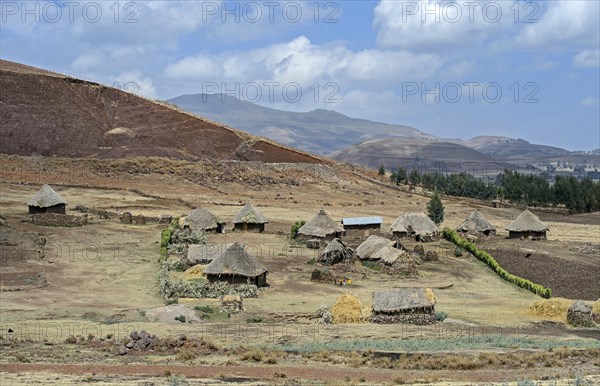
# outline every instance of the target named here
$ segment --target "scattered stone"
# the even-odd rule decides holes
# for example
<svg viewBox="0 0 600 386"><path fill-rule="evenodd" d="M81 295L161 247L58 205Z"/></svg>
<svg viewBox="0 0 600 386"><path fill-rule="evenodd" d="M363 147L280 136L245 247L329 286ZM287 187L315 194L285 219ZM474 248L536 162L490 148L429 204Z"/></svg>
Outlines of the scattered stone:
<svg viewBox="0 0 600 386"><path fill-rule="evenodd" d="M120 345L118 349L118 355L126 355L128 352L128 350L126 346L124 345Z"/></svg>
<svg viewBox="0 0 600 386"><path fill-rule="evenodd" d="M422 256L426 253L425 252L424 248L422 244L416 244L414 248L414 252Z"/></svg>
<svg viewBox="0 0 600 386"><path fill-rule="evenodd" d="M430 250L428 251L427 251L423 260L426 261L438 261L439 259L438 253L435 251Z"/></svg>
<svg viewBox="0 0 600 386"><path fill-rule="evenodd" d="M567 319L568 323L574 326L589 327L594 325L592 314L592 307L580 300L578 300L572 304L569 308L567 312Z"/></svg>
<svg viewBox="0 0 600 386"><path fill-rule="evenodd" d="M133 220L132 219L132 215L130 212L126 212L122 214L121 219L121 223L126 224L132 224Z"/></svg>

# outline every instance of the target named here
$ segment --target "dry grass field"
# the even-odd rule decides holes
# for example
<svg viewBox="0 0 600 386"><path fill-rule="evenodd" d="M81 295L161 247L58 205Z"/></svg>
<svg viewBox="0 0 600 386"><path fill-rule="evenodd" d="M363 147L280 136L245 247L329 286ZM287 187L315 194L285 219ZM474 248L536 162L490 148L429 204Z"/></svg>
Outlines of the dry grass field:
<svg viewBox="0 0 600 386"><path fill-rule="evenodd" d="M381 384L417 383L448 385L471 383L496 384L534 379L544 382L560 379L558 384L598 384L600 380L600 330L592 328L575 328L531 314L528 309L539 297L502 280L471 255L454 256L454 246L443 240L425 244L425 249L438 251L441 260L418 265L418 275L391 276L356 263L351 272L352 284L345 287L309 281L313 266L307 263L318 253L288 239L292 222L311 219L322 207L337 221L346 216L382 216L386 233L397 215L407 211L424 211L429 198L379 183L375 172L343 165L317 166L223 162L215 164L148 159L126 161L39 159L0 156L2 171L0 186L0 213L6 220L0 228L1 334L0 378L3 384L77 384L81 383L141 385L263 383L294 384L348 383ZM208 243L223 244L239 241L267 267L270 287L260 291L258 298L244 299L245 311L228 316L214 315L201 323L155 322L146 315L166 302L158 293L157 278L160 234L167 224L131 225L89 214L88 224L81 227L45 227L22 221L28 216L25 202L45 183L50 183L68 203L67 213L80 216L76 206L155 217L166 213L179 218L199 205L228 221L226 234L208 234ZM495 209L482 202L443 197L447 215L443 226L455 228L476 208L498 229L498 235L482 242L480 248L490 251L508 271L552 287L556 296L592 301L600 297L600 224L598 214L567 216L538 213L550 228L547 242L507 240L505 228L522 210L510 207ZM433 288L437 298L436 310L447 313L447 320L431 326L356 324L317 325L316 311L322 305L332 306L342 293L357 294L365 310L371 307L373 290L412 286ZM132 330L146 330L161 338L188 336L181 350L121 356L116 355L114 340L126 337ZM230 221L245 202L251 202L270 219L266 234L232 233ZM180 299L179 304L189 308L218 305L217 299ZM399 356L424 352L433 357L412 358L423 366L410 365ZM83 337L83 341L68 342L70 335ZM535 250L530 259L522 256L529 249Z"/></svg>

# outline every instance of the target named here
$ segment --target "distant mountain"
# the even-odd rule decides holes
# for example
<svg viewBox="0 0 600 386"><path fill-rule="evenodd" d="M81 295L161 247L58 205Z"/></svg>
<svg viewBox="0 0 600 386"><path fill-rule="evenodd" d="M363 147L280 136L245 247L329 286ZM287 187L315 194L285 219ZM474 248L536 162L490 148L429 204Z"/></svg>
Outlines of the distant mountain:
<svg viewBox="0 0 600 386"><path fill-rule="evenodd" d="M0 152L8 154L72 157L126 158L140 156L156 156L187 159L250 160L269 162L328 162L310 154L215 123L176 109L166 104L153 101L103 85L74 78L7 61L0 60L0 133L3 139L0 143Z"/></svg>
<svg viewBox="0 0 600 386"><path fill-rule="evenodd" d="M416 167L430 171L469 171L475 168L480 170L489 165L494 165L498 169L502 169L511 165L493 158L476 150L456 143L440 141L431 141L402 138L389 138L385 139L369 140L342 150L329 154L329 157L341 162L355 163L373 168L377 168L382 162L388 170L396 169L401 166L409 170Z"/></svg>
<svg viewBox="0 0 600 386"><path fill-rule="evenodd" d="M457 142L497 159L503 159L509 161L539 161L551 158L571 155L570 151L560 148L546 145L532 144L526 140L497 136L478 136L469 140Z"/></svg>
<svg viewBox="0 0 600 386"><path fill-rule="evenodd" d="M401 137L417 139L439 139L434 136L408 126L388 124L361 119L352 118L334 111L321 109L302 113L279 110L240 100L230 95L214 94L196 94L180 96L167 101L182 109L190 112L230 126L244 130L256 135L270 138L278 142L317 154L325 154L345 148L366 140L376 138Z"/></svg>

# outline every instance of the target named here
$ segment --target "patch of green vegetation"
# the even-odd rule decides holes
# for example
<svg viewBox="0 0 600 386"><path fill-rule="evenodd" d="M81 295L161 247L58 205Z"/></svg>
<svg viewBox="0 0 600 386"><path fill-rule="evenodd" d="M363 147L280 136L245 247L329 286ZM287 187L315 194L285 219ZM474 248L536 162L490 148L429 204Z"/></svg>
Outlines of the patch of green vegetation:
<svg viewBox="0 0 600 386"><path fill-rule="evenodd" d="M362 266L375 271L379 271L381 270L381 266L378 262L372 261L364 260L362 261L361 262Z"/></svg>
<svg viewBox="0 0 600 386"><path fill-rule="evenodd" d="M526 279L517 276L510 273L501 267L497 261L488 253L482 250L479 250L475 244L461 237L455 230L449 228L445 228L442 232L443 237L453 243L457 246L467 251L491 268L495 273L503 279L519 287L527 290L537 295L547 299L551 297L552 292L550 288L546 288L540 284L536 284Z"/></svg>
<svg viewBox="0 0 600 386"><path fill-rule="evenodd" d="M315 265L316 261L316 260L317 259L313 258L306 262L307 265Z"/></svg>
<svg viewBox="0 0 600 386"><path fill-rule="evenodd" d="M565 347L581 349L600 348L600 341L592 340L564 340L535 338L499 335L467 336L438 339L389 339L375 340L371 339L355 340L335 340L328 342L314 342L299 344L275 345L258 345L254 347L266 350L277 350L300 353L326 351L365 351L370 350L415 352L432 351L475 350L493 348L521 348L556 349Z"/></svg>
<svg viewBox="0 0 600 386"><path fill-rule="evenodd" d="M176 319L174 320L184 323L186 323L186 317L184 315L180 315L173 318Z"/></svg>
<svg viewBox="0 0 600 386"><path fill-rule="evenodd" d="M195 305L194 310L199 311L205 313L214 313L215 311L213 308L207 305L205 306L196 306Z"/></svg>
<svg viewBox="0 0 600 386"><path fill-rule="evenodd" d="M253 316L252 316L246 319L246 323L260 323L264 321L264 318L260 316L255 316L257 315Z"/></svg>
<svg viewBox="0 0 600 386"><path fill-rule="evenodd" d="M298 230L304 225L306 224L306 221L305 220L301 220L294 223L291 227L290 234L290 238L291 240L295 240L296 239L298 234Z"/></svg>

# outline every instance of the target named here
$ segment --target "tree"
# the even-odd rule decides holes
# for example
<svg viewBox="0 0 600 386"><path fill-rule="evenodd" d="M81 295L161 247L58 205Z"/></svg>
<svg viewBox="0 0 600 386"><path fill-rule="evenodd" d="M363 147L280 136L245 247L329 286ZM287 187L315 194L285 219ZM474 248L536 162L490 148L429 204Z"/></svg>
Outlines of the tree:
<svg viewBox="0 0 600 386"><path fill-rule="evenodd" d="M398 185L406 181L407 179L407 174L406 170L402 167L399 167L397 172L396 175L396 184Z"/></svg>
<svg viewBox="0 0 600 386"><path fill-rule="evenodd" d="M383 162L379 167L378 171L378 175L382 178L384 175L385 177L385 168L383 164Z"/></svg>
<svg viewBox="0 0 600 386"><path fill-rule="evenodd" d="M410 174L409 176L409 180L411 185L415 186L420 182L421 178L419 173L417 169L413 169Z"/></svg>
<svg viewBox="0 0 600 386"><path fill-rule="evenodd" d="M428 216L434 223L439 224L444 221L444 207L437 191L435 191L428 204L427 207Z"/></svg>

